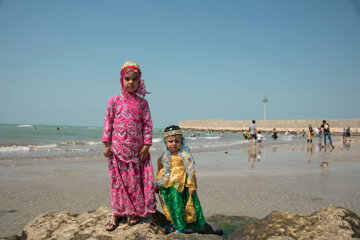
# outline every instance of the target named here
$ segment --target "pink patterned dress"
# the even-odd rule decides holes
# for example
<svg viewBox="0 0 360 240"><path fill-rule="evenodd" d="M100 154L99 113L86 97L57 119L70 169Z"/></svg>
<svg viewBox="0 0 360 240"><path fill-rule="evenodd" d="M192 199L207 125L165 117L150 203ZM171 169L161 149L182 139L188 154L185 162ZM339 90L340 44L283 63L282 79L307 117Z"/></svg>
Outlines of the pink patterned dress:
<svg viewBox="0 0 360 240"><path fill-rule="evenodd" d="M148 213L154 213L156 209L156 202L153 181L154 180L153 169L150 157L144 162L140 164L139 157L139 153L144 144L152 145L152 122L148 102L143 98L137 96L132 100L136 101L138 106L131 106L135 103L123 95L117 95L110 98L107 108L104 123L104 128L102 142L111 144L112 158L108 158L109 173L111 186L110 187L112 213L117 215L138 216L144 217Z"/></svg>

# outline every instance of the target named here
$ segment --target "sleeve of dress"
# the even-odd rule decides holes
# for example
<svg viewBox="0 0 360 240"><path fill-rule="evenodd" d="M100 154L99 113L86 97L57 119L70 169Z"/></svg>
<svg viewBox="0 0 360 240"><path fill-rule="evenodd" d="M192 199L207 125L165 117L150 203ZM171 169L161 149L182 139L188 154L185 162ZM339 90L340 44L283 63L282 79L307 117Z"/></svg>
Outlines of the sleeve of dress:
<svg viewBox="0 0 360 240"><path fill-rule="evenodd" d="M152 145L153 129L153 125L151 117L150 109L147 101L145 99L143 109L143 132L144 144L150 145L150 146Z"/></svg>
<svg viewBox="0 0 360 240"><path fill-rule="evenodd" d="M103 143L107 143L111 144L112 140L113 123L114 119L114 101L111 97L107 106L106 112L104 120L103 134L102 141Z"/></svg>
<svg viewBox="0 0 360 240"><path fill-rule="evenodd" d="M185 186L190 189L193 188L191 189L196 189L197 187L196 180L196 176L195 171L193 171L192 176L192 177L191 179L188 175L187 177L187 181Z"/></svg>
<svg viewBox="0 0 360 240"><path fill-rule="evenodd" d="M160 180L159 179L161 176L163 172L164 171L162 171L164 167L163 166L161 162L162 157L159 157L157 161L158 170L157 173L156 180Z"/></svg>

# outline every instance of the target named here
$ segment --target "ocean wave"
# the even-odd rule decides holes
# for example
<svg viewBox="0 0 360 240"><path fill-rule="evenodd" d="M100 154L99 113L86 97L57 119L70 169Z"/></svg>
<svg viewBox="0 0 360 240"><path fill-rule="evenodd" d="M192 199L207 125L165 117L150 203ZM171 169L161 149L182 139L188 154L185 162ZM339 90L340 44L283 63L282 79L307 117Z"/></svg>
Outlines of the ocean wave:
<svg viewBox="0 0 360 240"><path fill-rule="evenodd" d="M26 128L32 127L32 125L27 125L23 124L25 125L17 125L17 127Z"/></svg>
<svg viewBox="0 0 360 240"><path fill-rule="evenodd" d="M222 142L218 142L214 143L210 142L205 142L198 144L193 144L188 147L195 149L204 148L211 149L209 148L227 147L238 145L248 144L247 143L249 142L246 140L240 140L240 141Z"/></svg>
<svg viewBox="0 0 360 240"><path fill-rule="evenodd" d="M72 152L77 152L86 151L90 151L90 149L79 149L73 148L75 149L61 149L61 151Z"/></svg>
<svg viewBox="0 0 360 240"><path fill-rule="evenodd" d="M77 145L102 145L102 142L100 141L62 141L64 142L60 142L60 145L70 146Z"/></svg>
<svg viewBox="0 0 360 240"><path fill-rule="evenodd" d="M32 146L15 146L17 145L6 147L0 147L0 153L23 152L85 152L96 151L96 149L84 148L56 148L57 145L55 144L52 145Z"/></svg>
<svg viewBox="0 0 360 240"><path fill-rule="evenodd" d="M163 139L161 138L155 138L151 141L154 143L158 143L163 141Z"/></svg>
<svg viewBox="0 0 360 240"><path fill-rule="evenodd" d="M0 147L0 152L13 152L26 151L30 151L30 146L19 146L13 145L15 146L4 147Z"/></svg>
<svg viewBox="0 0 360 240"><path fill-rule="evenodd" d="M59 146L56 144L46 144L44 145L29 146L33 149L42 149L53 148Z"/></svg>
<svg viewBox="0 0 360 240"><path fill-rule="evenodd" d="M187 139L192 140L196 140L198 138L194 137L186 137Z"/></svg>
<svg viewBox="0 0 360 240"><path fill-rule="evenodd" d="M213 136L211 137L201 137L199 138L210 139L218 139L222 137L218 136Z"/></svg>
<svg viewBox="0 0 360 240"><path fill-rule="evenodd" d="M17 152L34 151L49 151L49 149L54 148L58 145L56 144L48 144L44 145L38 145L20 146L16 145L5 147L0 147L0 152Z"/></svg>

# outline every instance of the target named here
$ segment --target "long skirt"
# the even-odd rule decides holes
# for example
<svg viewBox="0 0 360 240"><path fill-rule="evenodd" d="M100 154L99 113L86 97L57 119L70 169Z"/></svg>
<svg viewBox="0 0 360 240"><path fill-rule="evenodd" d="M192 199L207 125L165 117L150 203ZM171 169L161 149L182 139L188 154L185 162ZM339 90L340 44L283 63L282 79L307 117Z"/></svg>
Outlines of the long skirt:
<svg viewBox="0 0 360 240"><path fill-rule="evenodd" d="M128 162L122 161L114 154L112 158L108 158L108 162L110 181L110 189L112 213L116 215L138 216L145 217L147 213L154 213L156 210L156 202L154 186L154 180L153 169L150 157L144 163Z"/></svg>
<svg viewBox="0 0 360 240"><path fill-rule="evenodd" d="M172 223L175 227L178 230L191 229L196 231L200 231L204 228L205 220L197 194L195 193L191 195L193 203L195 210L196 221L189 224L186 220L185 211L185 207L188 202L190 196L186 187L184 189L181 193L177 191L173 186L166 188L162 186L160 188L160 193L170 213Z"/></svg>

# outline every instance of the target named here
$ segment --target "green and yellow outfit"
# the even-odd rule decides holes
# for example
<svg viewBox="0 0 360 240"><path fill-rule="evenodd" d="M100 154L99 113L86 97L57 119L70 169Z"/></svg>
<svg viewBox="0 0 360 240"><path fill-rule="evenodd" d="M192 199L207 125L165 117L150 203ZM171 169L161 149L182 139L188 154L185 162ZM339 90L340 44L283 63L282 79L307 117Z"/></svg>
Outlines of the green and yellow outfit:
<svg viewBox="0 0 360 240"><path fill-rule="evenodd" d="M169 163L169 174L168 178L160 187L161 204L166 217L174 226L178 230L191 229L197 231L204 229L205 220L198 197L195 191L191 196L188 191L190 189L196 189L196 176L193 170L191 178L188 175L182 159L178 152L171 153ZM158 159L158 171L156 180L159 180L163 175L164 171L164 167L161 160L162 158L166 158L166 154Z"/></svg>

